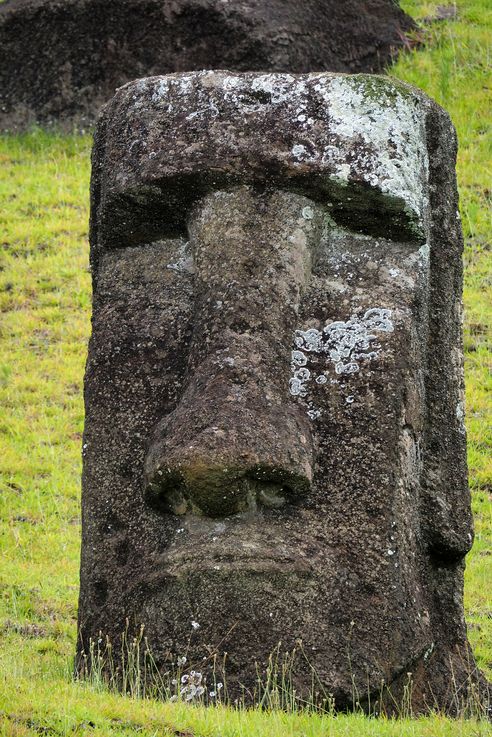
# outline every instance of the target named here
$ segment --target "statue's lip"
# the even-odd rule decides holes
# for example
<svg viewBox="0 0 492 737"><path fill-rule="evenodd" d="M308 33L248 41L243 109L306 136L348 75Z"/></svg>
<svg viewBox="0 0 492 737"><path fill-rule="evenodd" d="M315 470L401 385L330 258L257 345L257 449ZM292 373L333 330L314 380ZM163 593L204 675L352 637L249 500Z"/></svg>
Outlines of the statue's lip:
<svg viewBox="0 0 492 737"><path fill-rule="evenodd" d="M257 550L249 553L239 550L236 554L228 553L201 555L199 551L193 552L173 551L160 556L151 578L169 575L179 577L189 574L206 573L221 575L234 572L255 573L276 573L280 574L291 573L305 574L313 572L315 565L313 559L300 554L273 554L269 551Z"/></svg>
<svg viewBox="0 0 492 737"><path fill-rule="evenodd" d="M316 570L335 570L335 551L328 545L316 552L306 543L305 526L301 524L292 525L276 524L274 518L247 514L243 516L219 520L188 516L179 521L180 526L176 529L168 547L155 557L149 569L149 574L152 579L169 576L178 577L203 573L220 576L236 572L267 573L313 575Z"/></svg>

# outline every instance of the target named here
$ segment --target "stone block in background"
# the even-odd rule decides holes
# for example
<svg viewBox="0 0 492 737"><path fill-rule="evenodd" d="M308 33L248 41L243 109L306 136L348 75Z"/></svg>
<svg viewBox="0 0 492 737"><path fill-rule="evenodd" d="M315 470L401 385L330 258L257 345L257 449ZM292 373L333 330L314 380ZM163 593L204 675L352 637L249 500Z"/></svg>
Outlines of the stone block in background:
<svg viewBox="0 0 492 737"><path fill-rule="evenodd" d="M404 45L406 33L414 28L414 23L393 0L278 0L101 0L8 0L0 4L0 129L17 130L35 122L43 124L54 122L69 130L74 126L85 128L92 123L101 105L113 95L117 87L139 77L200 69L220 69L298 72L321 71L354 72L376 72L389 64L394 53Z"/></svg>

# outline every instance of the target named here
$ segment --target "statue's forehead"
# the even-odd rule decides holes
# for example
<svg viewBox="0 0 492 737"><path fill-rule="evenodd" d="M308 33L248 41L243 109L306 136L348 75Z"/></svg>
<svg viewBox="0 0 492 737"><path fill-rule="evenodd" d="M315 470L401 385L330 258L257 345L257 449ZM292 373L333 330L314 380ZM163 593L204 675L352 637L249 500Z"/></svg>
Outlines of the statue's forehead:
<svg viewBox="0 0 492 737"><path fill-rule="evenodd" d="M309 74L305 75L211 72L206 71L146 78L122 87L102 114L96 145L103 172L99 215L113 222L130 212L136 233L145 221L161 221L168 233L179 231L188 207L205 192L241 183L263 184L293 189L320 202L330 202L342 213L351 213L356 229L403 239L425 239L428 163L425 124L427 102L416 91L388 78L360 75ZM130 244L133 237L117 228L113 239L108 231L104 238L106 247L122 236ZM342 218L346 225L350 219L346 214Z"/></svg>

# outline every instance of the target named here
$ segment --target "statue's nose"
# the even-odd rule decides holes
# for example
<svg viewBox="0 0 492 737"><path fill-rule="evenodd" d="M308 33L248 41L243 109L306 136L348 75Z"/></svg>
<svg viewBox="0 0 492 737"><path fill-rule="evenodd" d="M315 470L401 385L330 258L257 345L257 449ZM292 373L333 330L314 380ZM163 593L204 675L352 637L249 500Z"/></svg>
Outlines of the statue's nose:
<svg viewBox="0 0 492 737"><path fill-rule="evenodd" d="M312 450L309 429L302 427L294 412L289 414L266 406L253 408L226 402L225 406L207 412L204 419L207 425L196 432L190 432L190 427L196 427L197 414L182 406L170 416L167 426L162 426L163 438L154 443L147 457L147 497L150 503L177 514L195 513L213 517L226 516L263 507L278 508L305 495L309 488L312 475ZM201 412L209 396L206 392L196 408Z"/></svg>
<svg viewBox="0 0 492 737"><path fill-rule="evenodd" d="M258 192L247 186L224 192L216 192L205 197L191 215L188 225L195 262L195 322L185 388L177 408L156 427L145 463L146 497L149 503L178 514L192 513L223 517L262 506L276 508L307 493L312 478L313 450L309 419L289 397L290 354L301 294L309 279L313 254L319 241L322 219L320 208L305 197L285 191Z"/></svg>

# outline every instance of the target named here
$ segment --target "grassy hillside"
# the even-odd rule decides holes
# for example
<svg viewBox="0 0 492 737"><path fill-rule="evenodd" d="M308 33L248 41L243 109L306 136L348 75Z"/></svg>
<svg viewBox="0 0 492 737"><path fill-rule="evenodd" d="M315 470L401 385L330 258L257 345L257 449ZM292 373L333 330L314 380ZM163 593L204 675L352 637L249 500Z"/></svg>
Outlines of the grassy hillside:
<svg viewBox="0 0 492 737"><path fill-rule="evenodd" d="M59 137L37 131L23 136L0 138L0 309L1 313L0 392L1 523L0 634L0 735L13 735L194 735L198 736L262 735L388 735L486 735L485 723L432 719L395 723L353 717L340 717L250 713L242 716L220 708L208 710L124 699L71 681L71 663L74 649L80 527L79 508L80 445L83 422L82 378L89 331L90 305L87 234L90 138L84 137ZM407 53L391 73L422 88L450 111L458 131L461 146L458 165L463 223L466 238L465 333L470 476L476 525L476 542L467 564L465 598L470 637L480 666L492 677L491 539L492 535L492 383L490 340L492 332L491 201L492 123L490 114L492 82L492 7L489 0L463 0L457 3L458 19L427 26L422 34L427 46ZM401 4L415 17L431 15L437 4L410 0Z"/></svg>
<svg viewBox="0 0 492 737"><path fill-rule="evenodd" d="M421 88L449 111L458 132L460 148L457 167L461 201L460 205L465 239L465 330L468 455L476 535L473 551L467 559L465 601L470 638L482 668L490 674L492 670L492 384L492 173L492 4L486 0L464 0L457 4L458 18L452 21L433 24L421 34L427 48L406 54L392 71L394 75ZM414 18L432 15L438 3L412 2L401 3Z"/></svg>

